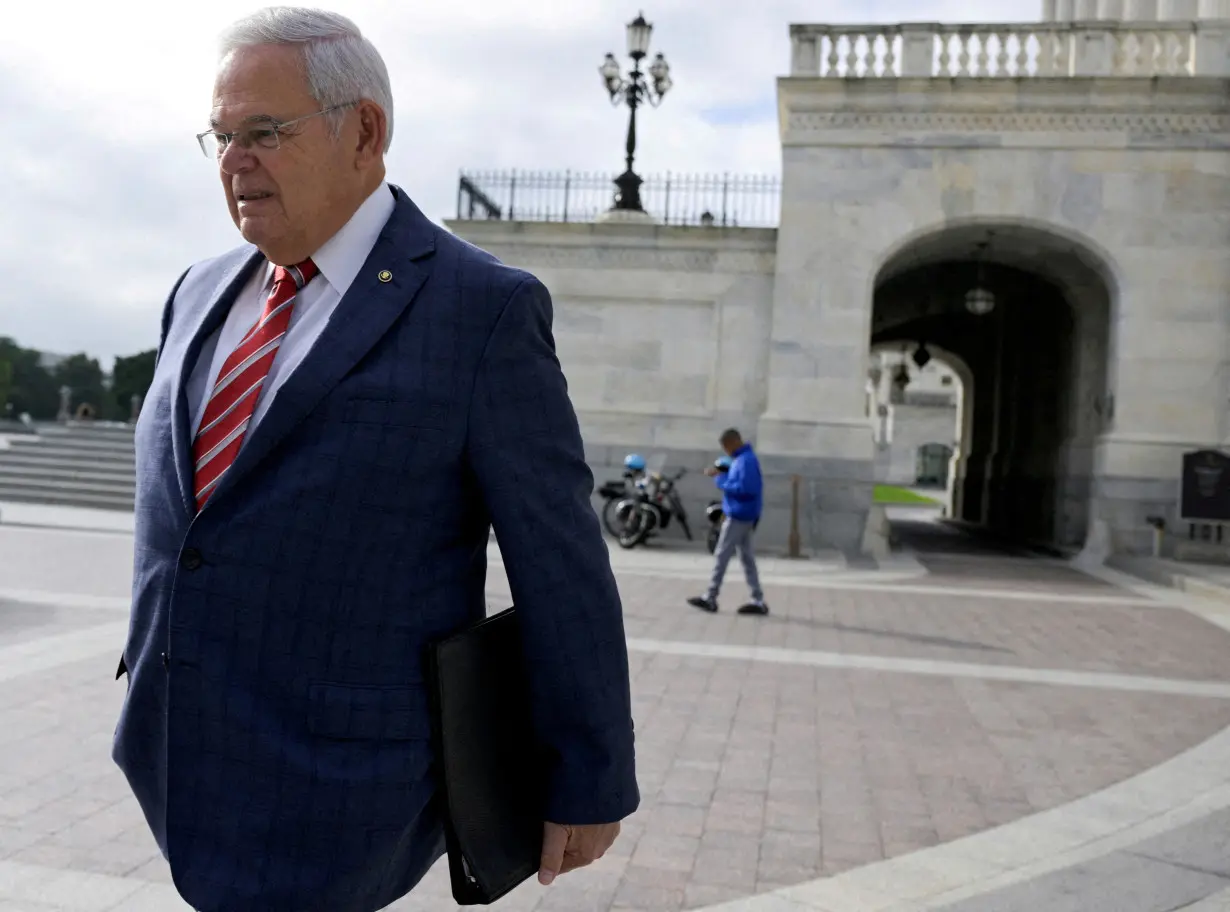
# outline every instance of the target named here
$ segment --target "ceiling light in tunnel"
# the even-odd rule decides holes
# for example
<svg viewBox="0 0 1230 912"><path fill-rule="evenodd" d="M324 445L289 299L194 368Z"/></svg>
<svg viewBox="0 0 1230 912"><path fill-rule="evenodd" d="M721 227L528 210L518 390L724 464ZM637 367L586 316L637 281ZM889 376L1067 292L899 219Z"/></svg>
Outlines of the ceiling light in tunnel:
<svg viewBox="0 0 1230 912"><path fill-rule="evenodd" d="M965 296L965 308L972 314L976 316L984 316L988 314L994 309L996 302L995 296L985 288L978 286L968 291Z"/></svg>

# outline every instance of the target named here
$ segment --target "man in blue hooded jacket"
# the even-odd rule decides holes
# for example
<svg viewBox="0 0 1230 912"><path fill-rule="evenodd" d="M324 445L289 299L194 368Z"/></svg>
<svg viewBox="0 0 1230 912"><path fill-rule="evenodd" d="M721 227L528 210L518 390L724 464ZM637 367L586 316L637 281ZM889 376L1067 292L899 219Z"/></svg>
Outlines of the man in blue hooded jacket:
<svg viewBox="0 0 1230 912"><path fill-rule="evenodd" d="M714 477L717 487L723 491L722 507L725 516L715 552L715 566L707 592L703 595L688 599L690 605L711 613L718 611L717 598L729 561L737 549L740 556L751 593L751 601L738 608L738 614L767 615L769 610L763 596L753 550L752 537L761 515L763 503L763 483L759 464L751 444L744 442L738 430L731 428L722 433L720 440L721 446L731 459L729 470L723 474L713 467L706 469L706 474Z"/></svg>

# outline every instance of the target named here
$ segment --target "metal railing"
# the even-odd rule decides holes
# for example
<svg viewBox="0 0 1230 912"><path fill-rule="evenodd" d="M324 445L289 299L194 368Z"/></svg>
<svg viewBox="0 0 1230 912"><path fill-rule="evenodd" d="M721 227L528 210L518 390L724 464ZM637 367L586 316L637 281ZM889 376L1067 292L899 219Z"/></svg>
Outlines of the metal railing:
<svg viewBox="0 0 1230 912"><path fill-rule="evenodd" d="M592 222L613 206L615 175L595 172L510 170L506 171L463 171L458 184L457 219L548 222ZM780 179L774 175L646 175L640 193L645 210L661 225L711 225L719 227L777 227L780 210Z"/></svg>

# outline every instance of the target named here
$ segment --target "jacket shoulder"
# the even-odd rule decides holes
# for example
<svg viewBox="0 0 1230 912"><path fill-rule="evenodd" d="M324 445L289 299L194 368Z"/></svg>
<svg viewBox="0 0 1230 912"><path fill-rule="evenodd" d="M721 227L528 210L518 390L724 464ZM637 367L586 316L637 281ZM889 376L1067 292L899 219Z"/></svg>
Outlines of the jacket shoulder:
<svg viewBox="0 0 1230 912"><path fill-rule="evenodd" d="M459 278L458 285L464 294L468 290L479 292L502 307L516 290L527 283L542 286L541 281L529 271L508 265L491 253L441 228L437 240L437 255L441 260L440 265L452 270Z"/></svg>

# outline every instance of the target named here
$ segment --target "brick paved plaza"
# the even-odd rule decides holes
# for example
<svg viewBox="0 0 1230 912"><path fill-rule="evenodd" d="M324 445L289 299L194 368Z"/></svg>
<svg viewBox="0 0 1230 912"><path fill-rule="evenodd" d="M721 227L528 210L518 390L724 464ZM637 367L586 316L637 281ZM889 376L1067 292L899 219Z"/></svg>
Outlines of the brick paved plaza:
<svg viewBox="0 0 1230 912"><path fill-rule="evenodd" d="M707 554L616 553L629 637L643 805L608 858L545 889L526 884L495 909L561 911L705 909L871 911L879 909L1046 910L1114 909L1118 912L1229 908L1216 894L1229 888L1230 751L1219 733L1230 725L1230 634L1216 623L1139 585L1124 589L1048 561L967 553L925 555L915 572L849 569L841 563L765 561L764 575L772 616L740 618L731 611L745 592L734 566L720 615L704 615L683 604L704 582ZM108 751L125 683L113 680L124 631L132 538L123 531L83 531L2 524L0 539L0 911L182 910L162 860ZM443 868L438 865L416 894L390 907L398 911L453 909ZM493 609L507 605L507 584L497 562L488 589Z"/></svg>

